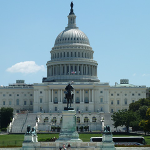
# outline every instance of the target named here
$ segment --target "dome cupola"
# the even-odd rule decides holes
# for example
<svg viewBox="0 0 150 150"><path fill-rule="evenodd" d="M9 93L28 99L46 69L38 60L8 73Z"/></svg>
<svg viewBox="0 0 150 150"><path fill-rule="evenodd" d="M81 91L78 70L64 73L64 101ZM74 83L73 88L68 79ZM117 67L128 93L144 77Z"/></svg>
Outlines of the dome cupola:
<svg viewBox="0 0 150 150"><path fill-rule="evenodd" d="M80 30L79 30L77 26L76 28L76 16L73 11L73 3L72 6L70 10L70 12L68 16L68 25L65 29L65 30L60 33L57 37L55 41L54 47L55 46L57 46L69 44L78 44L76 43L90 45L88 37Z"/></svg>
<svg viewBox="0 0 150 150"><path fill-rule="evenodd" d="M88 37L80 30L78 28L76 25L76 17L73 10L73 3L71 3L71 7L70 12L68 16L68 25L65 29L65 30L60 33L56 38L54 46L50 52L51 54L51 60L47 62L47 77L43 78L43 82L67 82L71 81L78 82L99 82L99 80L97 76L97 62L93 59L93 55L94 51L93 51L91 46L90 45Z"/></svg>

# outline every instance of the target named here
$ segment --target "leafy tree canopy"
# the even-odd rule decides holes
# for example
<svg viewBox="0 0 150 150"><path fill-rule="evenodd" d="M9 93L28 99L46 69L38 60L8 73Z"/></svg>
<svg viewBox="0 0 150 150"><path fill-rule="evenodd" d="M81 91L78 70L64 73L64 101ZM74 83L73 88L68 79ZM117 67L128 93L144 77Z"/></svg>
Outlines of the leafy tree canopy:
<svg viewBox="0 0 150 150"><path fill-rule="evenodd" d="M6 128L9 124L11 121L13 117L13 108L9 108L8 106L8 108L2 107L0 110L0 124L1 128Z"/></svg>

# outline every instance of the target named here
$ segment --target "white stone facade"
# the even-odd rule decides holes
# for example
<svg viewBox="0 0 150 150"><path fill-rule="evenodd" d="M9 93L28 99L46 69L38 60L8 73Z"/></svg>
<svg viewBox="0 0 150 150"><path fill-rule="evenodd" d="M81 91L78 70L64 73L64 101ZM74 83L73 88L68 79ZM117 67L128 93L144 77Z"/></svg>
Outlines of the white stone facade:
<svg viewBox="0 0 150 150"><path fill-rule="evenodd" d="M0 107L10 107L14 108L14 113L19 112L25 110L35 113L37 113L40 119L39 126L43 122L45 117L49 117L49 123L51 122L51 118L56 117L60 121L60 115L66 105L64 90L69 81L74 81L73 85L74 89L74 96L72 106L77 112L77 116L79 120L80 117L80 122L76 122L78 126L86 125L90 126L90 130L102 130L103 126L102 127L103 119L105 120L105 124L111 124L111 113L123 109L128 109L130 103L134 102L142 98L146 98L146 86L137 86L130 84L127 79L122 79L118 85L116 82L115 86L110 86L109 83L103 83L98 79L97 74L97 62L93 58L93 51L90 45L88 37L81 31L76 26L76 17L74 13L68 15L68 25L63 32L61 32L57 37L54 46L50 52L51 54L51 59L47 63L47 77L43 78L43 83L35 83L32 85L28 85L18 79L16 84L15 84L4 87L0 87ZM93 117L95 117L97 121L93 121ZM88 122L85 122L85 118L88 118ZM58 120L57 124L60 125L60 123ZM43 116L41 115L43 112Z"/></svg>

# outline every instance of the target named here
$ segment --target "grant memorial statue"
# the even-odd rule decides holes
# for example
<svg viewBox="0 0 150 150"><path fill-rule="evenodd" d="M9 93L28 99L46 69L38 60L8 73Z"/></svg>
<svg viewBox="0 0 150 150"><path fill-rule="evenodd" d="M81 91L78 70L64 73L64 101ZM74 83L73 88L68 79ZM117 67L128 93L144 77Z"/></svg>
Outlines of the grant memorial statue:
<svg viewBox="0 0 150 150"><path fill-rule="evenodd" d="M58 142L63 142L61 141L68 142L83 142L81 141L83 140L79 139L79 135L76 129L76 111L71 107L71 103L73 98L73 89L74 89L72 85L69 83L66 87L66 89L65 87L66 93L65 97L67 100L67 107L64 108L64 111L62 111L62 122L61 129L58 140L55 141ZM70 102L70 106L69 108L69 104Z"/></svg>

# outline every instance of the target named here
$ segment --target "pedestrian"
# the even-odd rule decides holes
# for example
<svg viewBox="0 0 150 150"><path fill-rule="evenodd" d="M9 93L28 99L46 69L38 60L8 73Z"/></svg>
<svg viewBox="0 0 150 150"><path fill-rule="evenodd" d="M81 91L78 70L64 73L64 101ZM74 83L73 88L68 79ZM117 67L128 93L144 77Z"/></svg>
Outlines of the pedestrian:
<svg viewBox="0 0 150 150"><path fill-rule="evenodd" d="M67 150L66 146L65 148L65 143L63 146L63 150Z"/></svg>

